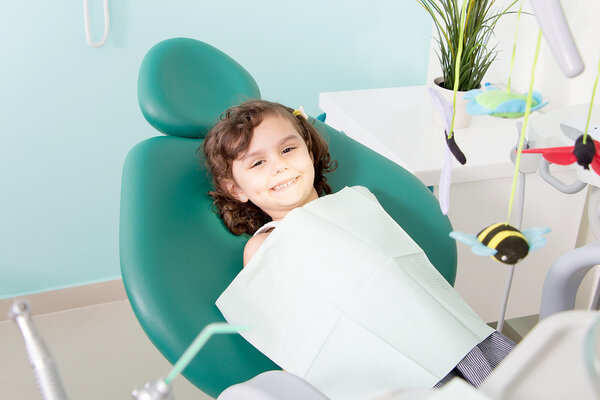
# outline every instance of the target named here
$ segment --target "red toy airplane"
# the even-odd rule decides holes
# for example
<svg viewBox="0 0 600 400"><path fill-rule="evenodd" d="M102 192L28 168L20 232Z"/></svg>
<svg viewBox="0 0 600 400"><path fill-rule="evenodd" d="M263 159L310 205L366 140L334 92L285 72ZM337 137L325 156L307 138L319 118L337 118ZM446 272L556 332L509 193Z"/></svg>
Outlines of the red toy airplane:
<svg viewBox="0 0 600 400"><path fill-rule="evenodd" d="M589 166L591 165L596 174L600 175L600 155L596 153L596 149L600 149L600 142L593 140L589 134L584 145L583 140L584 134L577 138L574 146L532 149L523 150L522 153L541 153L544 158L549 162L561 165L568 165L576 162L584 168L584 169L589 170Z"/></svg>

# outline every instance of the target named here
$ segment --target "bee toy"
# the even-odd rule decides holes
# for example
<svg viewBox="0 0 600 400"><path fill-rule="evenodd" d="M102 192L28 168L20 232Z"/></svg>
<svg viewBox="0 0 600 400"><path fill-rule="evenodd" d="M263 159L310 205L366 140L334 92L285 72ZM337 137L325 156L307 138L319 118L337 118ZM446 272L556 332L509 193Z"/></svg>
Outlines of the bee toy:
<svg viewBox="0 0 600 400"><path fill-rule="evenodd" d="M512 226L505 223L496 223L484 229L476 235L467 234L456 231L450 232L450 237L456 240L472 246L471 250L476 254L484 256L491 256L496 260L504 264L513 265L521 261L527 256L529 252L540 248L544 246L546 241L544 234L550 232L550 228L534 228L526 230L522 232Z"/></svg>

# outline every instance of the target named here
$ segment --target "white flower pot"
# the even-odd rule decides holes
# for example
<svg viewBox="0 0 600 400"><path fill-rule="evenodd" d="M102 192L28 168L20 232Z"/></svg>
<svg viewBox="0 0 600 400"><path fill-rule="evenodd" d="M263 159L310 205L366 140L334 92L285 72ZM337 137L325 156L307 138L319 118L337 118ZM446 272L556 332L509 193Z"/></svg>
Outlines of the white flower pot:
<svg viewBox="0 0 600 400"><path fill-rule="evenodd" d="M454 129L459 129L468 127L470 125L472 116L466 112L466 105L469 101L462 98L466 92L458 90L456 98L456 112ZM443 81L443 77L439 77L433 80L433 88L441 94L447 102L448 101L452 106L453 102L453 90L446 89L440 86ZM434 109L434 121L439 125L445 128L443 121L436 111Z"/></svg>

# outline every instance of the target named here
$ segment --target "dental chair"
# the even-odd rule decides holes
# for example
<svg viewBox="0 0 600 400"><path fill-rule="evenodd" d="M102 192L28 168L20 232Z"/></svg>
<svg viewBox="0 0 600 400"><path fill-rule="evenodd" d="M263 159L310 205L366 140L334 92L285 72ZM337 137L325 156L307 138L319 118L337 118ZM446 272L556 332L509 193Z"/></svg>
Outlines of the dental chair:
<svg viewBox="0 0 600 400"><path fill-rule="evenodd" d="M214 302L241 269L243 250L247 237L230 234L213 210L212 200L207 193L211 188L210 178L203 166L201 146L204 137L226 109L247 99L260 98L260 91L252 76L233 59L208 44L193 39L177 38L163 41L149 50L141 65L138 81L138 98L141 110L148 122L165 136L154 137L137 144L128 154L123 169L120 218L120 256L122 277L131 306L144 331L168 361L174 364L203 327L210 323L224 321ZM309 119L329 143L332 158L340 162L337 170L327 176L334 192L346 186L363 185L373 192L387 211L424 250L432 263L450 284L454 284L457 257L456 244L448 235L452 228L447 217L441 213L437 200L426 186L404 169L321 122ZM230 386L250 379L266 371L280 369L239 335L219 335L212 338L182 373L187 379L210 396L215 397Z"/></svg>

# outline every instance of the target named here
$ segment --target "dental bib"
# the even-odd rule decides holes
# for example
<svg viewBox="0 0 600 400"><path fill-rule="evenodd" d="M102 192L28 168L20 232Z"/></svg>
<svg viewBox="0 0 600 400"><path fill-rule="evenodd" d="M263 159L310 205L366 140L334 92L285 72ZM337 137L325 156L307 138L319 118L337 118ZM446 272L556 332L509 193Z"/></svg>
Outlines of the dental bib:
<svg viewBox="0 0 600 400"><path fill-rule="evenodd" d="M444 377L475 346L493 332L470 308L431 264L423 251L385 211L369 191L363 187L345 188L338 193L322 197L290 212L262 244L248 264L238 275L217 300L216 304L229 324L247 324L250 329L241 333L244 338L283 369L304 378L331 399L361 399L401 388L431 387Z"/></svg>

